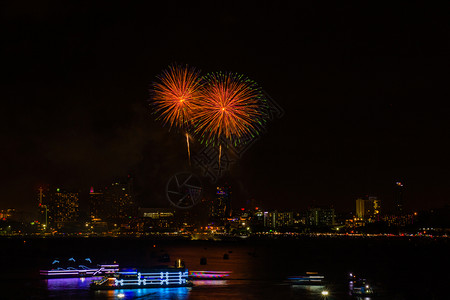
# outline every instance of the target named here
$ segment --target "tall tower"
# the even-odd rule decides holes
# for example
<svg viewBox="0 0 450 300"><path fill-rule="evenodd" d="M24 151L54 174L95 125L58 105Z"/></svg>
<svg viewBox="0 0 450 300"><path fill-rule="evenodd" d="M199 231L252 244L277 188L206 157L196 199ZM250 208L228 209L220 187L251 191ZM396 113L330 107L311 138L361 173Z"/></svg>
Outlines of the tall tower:
<svg viewBox="0 0 450 300"><path fill-rule="evenodd" d="M105 218L109 221L120 222L128 218L136 215L136 207L134 202L133 187L133 182L132 178L129 178L125 181L117 181L113 183L109 186L104 189L103 193L104 203L108 206L109 210L105 210L106 214Z"/></svg>
<svg viewBox="0 0 450 300"><path fill-rule="evenodd" d="M217 218L225 218L230 217L232 212L231 205L231 187L229 186L218 186L216 189L216 196L214 200L213 201L211 209L211 216Z"/></svg>
<svg viewBox="0 0 450 300"><path fill-rule="evenodd" d="M104 194L103 192L99 191L94 191L94 187L91 187L89 195L89 212L91 221L96 222L100 221L104 221L107 218L108 214L108 208L111 206L107 203L105 203Z"/></svg>
<svg viewBox="0 0 450 300"><path fill-rule="evenodd" d="M380 200L373 196L371 196L367 198L360 198L356 199L356 217L359 219L366 221L375 221L379 219L380 209L381 209L380 204Z"/></svg>
<svg viewBox="0 0 450 300"><path fill-rule="evenodd" d="M45 224L47 228L49 226L55 229L61 229L66 223L78 221L79 211L79 197L77 192L70 192L64 191L59 188L51 188L47 190L40 188L39 191L39 205L42 215L45 215Z"/></svg>
<svg viewBox="0 0 450 300"><path fill-rule="evenodd" d="M364 219L365 215L365 200L361 198L357 198L359 199L356 199L356 217L359 219Z"/></svg>
<svg viewBox="0 0 450 300"><path fill-rule="evenodd" d="M394 192L394 202L395 210L396 214L401 215L404 213L404 198L405 188L402 182L397 182L395 183Z"/></svg>
<svg viewBox="0 0 450 300"><path fill-rule="evenodd" d="M48 227L48 212L47 205L43 203L45 195L44 194L44 188L42 187L41 186L38 190L38 203L39 217L39 221L41 225L44 230Z"/></svg>

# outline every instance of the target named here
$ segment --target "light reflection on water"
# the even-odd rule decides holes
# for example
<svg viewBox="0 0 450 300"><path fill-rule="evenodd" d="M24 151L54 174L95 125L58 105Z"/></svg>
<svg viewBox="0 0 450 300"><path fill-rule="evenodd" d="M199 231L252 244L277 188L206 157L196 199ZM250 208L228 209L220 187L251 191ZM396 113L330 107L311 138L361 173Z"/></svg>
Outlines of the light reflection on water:
<svg viewBox="0 0 450 300"><path fill-rule="evenodd" d="M191 288L183 287L178 287L174 288L158 288L136 289L124 289L105 291L109 299L174 299L179 300L188 299L189 292Z"/></svg>
<svg viewBox="0 0 450 300"><path fill-rule="evenodd" d="M115 299L119 300L124 299L172 299L170 300L205 299L273 299L273 295L280 295L284 299L316 299L315 295L321 293L315 289L321 287L299 288L290 291L290 285L282 284L274 284L266 281L238 280L193 280L194 287L158 288L132 289L104 290L91 291L89 286L92 281L100 279L102 277L96 277L92 278L71 278L51 279L45 280L49 294L49 298L59 299L63 299L67 297L71 299L88 299L111 300Z"/></svg>
<svg viewBox="0 0 450 300"><path fill-rule="evenodd" d="M292 285L292 288L295 289L299 289L314 293L320 293L324 290L325 286L321 285Z"/></svg>
<svg viewBox="0 0 450 300"><path fill-rule="evenodd" d="M193 286L220 286L227 285L228 283L228 281L226 280L194 280L191 282L195 285Z"/></svg>
<svg viewBox="0 0 450 300"><path fill-rule="evenodd" d="M168 288L127 289L90 291L90 283L94 280L98 280L102 277L92 277L90 278L55 278L44 280L47 286L50 298L59 298L65 295L79 299L171 299L182 300L187 299L191 288L186 287Z"/></svg>
<svg viewBox="0 0 450 300"><path fill-rule="evenodd" d="M101 277L94 277L92 278L65 278L42 280L46 283L49 298L62 299L68 297L75 299L97 299L101 300L126 299L171 299L176 300L199 299L228 299L232 298L239 299L273 299L273 295L278 295L285 299L313 299L322 298L320 294L326 286L310 286L292 285L281 282L277 282L264 280L233 279L221 280L193 280L194 287L162 288L128 289L90 291L90 285L92 281L101 279ZM332 299L342 299L338 297ZM363 300L369 300L368 297Z"/></svg>

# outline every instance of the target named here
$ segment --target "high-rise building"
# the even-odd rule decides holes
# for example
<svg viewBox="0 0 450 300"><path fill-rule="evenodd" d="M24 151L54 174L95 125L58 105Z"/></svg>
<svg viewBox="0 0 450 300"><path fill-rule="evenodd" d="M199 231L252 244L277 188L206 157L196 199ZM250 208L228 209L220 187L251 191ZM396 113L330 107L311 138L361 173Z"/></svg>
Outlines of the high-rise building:
<svg viewBox="0 0 450 300"><path fill-rule="evenodd" d="M306 223L307 221L307 225L314 226L331 226L335 224L335 210L332 208L310 208L308 211L307 218Z"/></svg>
<svg viewBox="0 0 450 300"><path fill-rule="evenodd" d="M362 221L373 221L378 220L380 212L381 207L380 204L380 200L375 197L371 196L367 198L360 198L356 199L356 218L357 218Z"/></svg>
<svg viewBox="0 0 450 300"><path fill-rule="evenodd" d="M356 218L360 219L364 219L365 214L366 216L366 211L365 206L366 200L361 198L357 198L359 199L356 199Z"/></svg>
<svg viewBox="0 0 450 300"><path fill-rule="evenodd" d="M103 191L95 191L93 187L91 187L89 195L89 210L90 218L92 222L100 222L106 220L109 215L110 205L109 205L105 203L105 199Z"/></svg>
<svg viewBox="0 0 450 300"><path fill-rule="evenodd" d="M38 211L39 215L38 220L42 229L44 230L49 227L48 226L48 210L47 205L43 202L46 194L49 190L50 189L46 188L40 187L38 190Z"/></svg>
<svg viewBox="0 0 450 300"><path fill-rule="evenodd" d="M136 215L133 193L132 179L125 182L116 182L112 184L112 185L105 189L104 194L106 202L111 204L113 209L111 217L117 219L122 219L130 217Z"/></svg>
<svg viewBox="0 0 450 300"><path fill-rule="evenodd" d="M292 212L279 212L277 210L269 212L264 212L264 227L271 228L276 228L289 227L293 225L294 223L294 213Z"/></svg>
<svg viewBox="0 0 450 300"><path fill-rule="evenodd" d="M293 212L277 212L276 219L276 226L279 227L288 227L293 225Z"/></svg>
<svg viewBox="0 0 450 300"><path fill-rule="evenodd" d="M264 212L260 210L255 208L255 210L251 219L251 225L255 227L260 227L260 228L264 227L264 218L265 214Z"/></svg>
<svg viewBox="0 0 450 300"><path fill-rule="evenodd" d="M133 182L131 178L128 178L125 182L117 181L101 190L96 190L92 187L89 194L89 206L91 221L99 222L120 223L124 220L137 215L137 209L134 201L133 190Z"/></svg>
<svg viewBox="0 0 450 300"><path fill-rule="evenodd" d="M162 230L164 231L171 230L175 229L175 210L171 208L139 208L139 221L138 223L139 231L158 231Z"/></svg>
<svg viewBox="0 0 450 300"><path fill-rule="evenodd" d="M216 189L216 196L211 206L211 217L216 218L222 219L226 218L231 217L232 210L231 207L231 187L229 186L218 186Z"/></svg>
<svg viewBox="0 0 450 300"><path fill-rule="evenodd" d="M402 182L397 182L395 183L394 192L394 199L395 213L398 215L402 215L404 212L404 198L405 188Z"/></svg>
<svg viewBox="0 0 450 300"><path fill-rule="evenodd" d="M43 223L40 223L47 225L44 227L50 227L54 229L59 229L69 223L78 221L79 211L79 196L77 192L72 192L64 191L59 188L49 188L47 189L39 188L39 207Z"/></svg>
<svg viewBox="0 0 450 300"><path fill-rule="evenodd" d="M307 221L308 219L308 211L296 211L293 216L294 220L293 219L294 225L304 225L308 223Z"/></svg>

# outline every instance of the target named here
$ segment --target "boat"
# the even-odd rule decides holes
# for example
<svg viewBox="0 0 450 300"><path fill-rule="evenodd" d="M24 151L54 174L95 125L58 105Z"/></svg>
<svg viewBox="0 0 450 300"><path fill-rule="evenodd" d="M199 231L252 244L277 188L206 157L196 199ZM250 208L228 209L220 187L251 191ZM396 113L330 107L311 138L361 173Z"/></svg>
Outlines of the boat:
<svg viewBox="0 0 450 300"><path fill-rule="evenodd" d="M306 272L306 274L304 275L291 276L287 277L288 284L289 283L293 285L306 285L310 286L312 285L321 286L325 284L325 277L317 272Z"/></svg>
<svg viewBox="0 0 450 300"><path fill-rule="evenodd" d="M53 278L87 277L100 276L104 276L109 274L113 274L119 270L119 264L114 263L110 264L103 264L93 265L91 258L86 258L77 262L77 260L72 257L62 264L59 259L54 259L52 263L50 268L46 269L40 270L40 275L48 279Z"/></svg>
<svg viewBox="0 0 450 300"><path fill-rule="evenodd" d="M358 296L369 296L374 295L374 291L372 288L366 281L362 280L355 284L353 286L350 290L351 295Z"/></svg>
<svg viewBox="0 0 450 300"><path fill-rule="evenodd" d="M158 266L151 268L124 268L113 274L106 275L102 279L93 281L90 286L92 290L105 290L128 289L157 288L166 287L188 287L193 285L188 279L188 270L183 267L180 268L164 266Z"/></svg>
<svg viewBox="0 0 450 300"><path fill-rule="evenodd" d="M231 271L189 271L188 276L189 274L189 279L196 280L206 280L204 279L210 280L223 279L229 276L230 276Z"/></svg>
<svg viewBox="0 0 450 300"><path fill-rule="evenodd" d="M349 283L349 287L350 295L357 296L374 296L374 291L372 287L366 279L362 278L357 278L352 274L350 274L351 278L350 282Z"/></svg>

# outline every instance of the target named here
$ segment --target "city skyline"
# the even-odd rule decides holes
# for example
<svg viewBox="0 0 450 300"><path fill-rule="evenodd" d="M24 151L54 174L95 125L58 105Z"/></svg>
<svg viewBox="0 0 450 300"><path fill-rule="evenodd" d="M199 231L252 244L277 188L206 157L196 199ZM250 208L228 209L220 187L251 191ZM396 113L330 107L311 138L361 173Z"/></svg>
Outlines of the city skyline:
<svg viewBox="0 0 450 300"><path fill-rule="evenodd" d="M320 204L313 202L302 208L279 206L268 207L263 203L254 199L247 199L243 201L232 196L232 186L227 182L215 185L213 189L201 191L199 200L192 206L186 208L173 203L169 197L163 205L155 205L150 202L141 202L137 200L135 192L134 179L129 174L126 178L116 179L109 184L102 186L91 186L88 191L78 188L68 188L49 184L39 187L35 192L35 206L29 211L25 211L11 207L1 211L11 211L15 219L21 221L37 221L43 224L53 223L54 216L64 222L66 217L70 222L100 222L118 223L140 215L140 210L164 210L192 214L208 214L212 220L221 222L244 211L277 212L303 213L307 211L332 211L343 216L351 216L362 221L378 222L387 216L404 216L421 213L427 213L427 210L410 210L398 209L398 204L387 206L385 201L373 195L361 195L353 200L353 207L345 210L335 209L334 204ZM77 204L71 204L68 200L75 197ZM76 213L68 213L72 207L76 208ZM403 188L405 187L398 181L395 186ZM56 207L64 208L59 212L55 213ZM448 209L448 207L435 207L439 210Z"/></svg>
<svg viewBox="0 0 450 300"><path fill-rule="evenodd" d="M320 9L308 4L299 7L277 4L244 4L237 10L224 6L203 6L199 4L162 4L150 7L142 4L103 5L73 4L72 9L56 6L42 6L31 2L23 6L7 4L1 18L7 46L1 52L8 60L5 67L8 78L1 84L4 103L2 110L2 167L0 208L32 209L36 203L36 189L43 184L84 189L107 184L117 177L132 175L136 182L138 200L158 208L166 203L164 188L170 177L181 171L200 172L188 164L182 133L163 127L155 120L148 105L150 85L161 71L174 62L194 65L205 72L230 71L242 73L258 83L284 110L284 116L271 122L267 129L221 180L227 180L233 188L233 198L244 202L253 199L272 207L304 209L312 205L332 205L339 211L352 211L357 197L374 195L383 201L383 207L394 207L397 200L396 183L403 183L402 206L407 210L420 210L449 205L448 173L450 145L445 137L449 130L447 100L449 28L445 15L437 13L433 18L417 5L393 7L390 13L379 7L363 6L342 8L331 6ZM199 141L192 140L193 151L200 148ZM203 177L204 185L213 185Z"/></svg>
<svg viewBox="0 0 450 300"><path fill-rule="evenodd" d="M333 207L319 206L311 206L304 210L280 209L268 209L253 200L241 205L233 201L231 185L226 184L217 186L211 198L206 195L195 206L188 209L172 205L168 207L143 207L136 203L133 192L133 178L128 177L126 180L116 181L105 187L96 189L92 186L87 197L83 200L82 193L76 192L53 186L40 187L37 193L36 215L31 219L15 209L0 210L1 227L0 235L60 236L71 235L119 237L123 235L134 236L163 234L177 236L195 235L197 233L227 235L231 237L254 235L292 234L299 235L313 233L325 233L333 235L374 234L380 235L395 234L401 235L405 233L420 236L424 234L445 233L448 229L448 207L429 211L411 212L399 210L395 206L393 210L384 210L382 201L376 197L370 196L356 199L354 212L338 212Z"/></svg>

